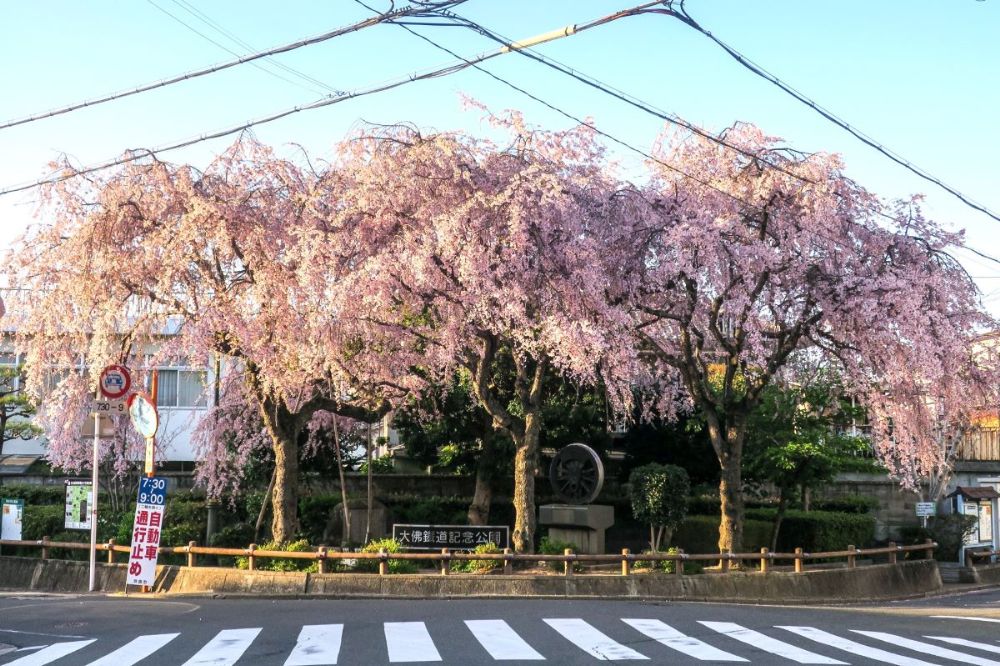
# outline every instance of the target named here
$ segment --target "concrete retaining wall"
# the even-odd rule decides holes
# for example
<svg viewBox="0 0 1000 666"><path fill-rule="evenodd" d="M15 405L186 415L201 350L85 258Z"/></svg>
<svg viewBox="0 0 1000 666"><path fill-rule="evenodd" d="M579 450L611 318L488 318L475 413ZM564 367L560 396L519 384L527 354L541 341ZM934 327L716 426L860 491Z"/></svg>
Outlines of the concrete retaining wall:
<svg viewBox="0 0 1000 666"><path fill-rule="evenodd" d="M940 591L942 585L936 562L924 560L897 564L792 573L743 573L678 576L665 574L547 576L459 575L440 576L424 575L324 574L253 572L207 567L158 567L156 591L167 594L210 594L272 596L323 595L341 597L422 598L480 597L533 597L566 598L582 597L794 603L847 602L908 597ZM1 557L0 562L0 589L66 592L82 592L88 589L88 568L87 563L12 557ZM124 591L125 565L98 565L98 587L104 592ZM996 575L1000 580L1000 565Z"/></svg>

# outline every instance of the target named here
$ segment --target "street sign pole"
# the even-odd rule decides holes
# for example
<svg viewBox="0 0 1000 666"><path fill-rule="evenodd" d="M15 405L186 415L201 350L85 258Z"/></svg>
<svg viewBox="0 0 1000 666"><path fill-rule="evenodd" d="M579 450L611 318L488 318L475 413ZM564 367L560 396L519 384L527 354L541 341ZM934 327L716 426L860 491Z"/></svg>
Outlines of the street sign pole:
<svg viewBox="0 0 1000 666"><path fill-rule="evenodd" d="M93 499L91 509L91 518L89 572L89 591L94 593L96 582L96 554L98 511L98 476L100 429L100 411L94 411L94 439L93 443L92 476ZM100 390L96 396L100 399Z"/></svg>

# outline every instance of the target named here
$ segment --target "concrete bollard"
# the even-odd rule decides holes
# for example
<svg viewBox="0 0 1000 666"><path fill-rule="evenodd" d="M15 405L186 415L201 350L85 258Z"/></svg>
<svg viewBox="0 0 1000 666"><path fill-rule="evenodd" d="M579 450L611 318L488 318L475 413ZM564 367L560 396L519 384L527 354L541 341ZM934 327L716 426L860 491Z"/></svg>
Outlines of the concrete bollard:
<svg viewBox="0 0 1000 666"><path fill-rule="evenodd" d="M503 565L503 571L504 575L512 575L512 561L508 557L511 553L511 548L504 548L503 552L504 556Z"/></svg>
<svg viewBox="0 0 1000 666"><path fill-rule="evenodd" d="M564 563L564 576L572 576L573 572L573 562L570 560L566 560ZM569 557L574 554L572 549L566 548L564 551L564 556Z"/></svg>
<svg viewBox="0 0 1000 666"><path fill-rule="evenodd" d="M685 553L683 549L677 548L677 556L679 558L675 560L675 572L674 572L676 576L682 576L684 572L684 560L683 558Z"/></svg>
<svg viewBox="0 0 1000 666"><path fill-rule="evenodd" d="M196 554L191 550L197 546L196 541L189 541L188 545L187 556L187 567L194 567L196 562Z"/></svg>
<svg viewBox="0 0 1000 666"><path fill-rule="evenodd" d="M766 574L769 570L769 549L763 546L760 550L761 555L760 562L760 572Z"/></svg>
<svg viewBox="0 0 1000 666"><path fill-rule="evenodd" d="M630 549L626 548L622 548L621 576L629 576L631 572L631 568L630 563L628 557L630 554Z"/></svg>
<svg viewBox="0 0 1000 666"><path fill-rule="evenodd" d="M856 549L854 545L848 545L847 549L849 553L847 557L847 565L848 569L852 569L856 568Z"/></svg>
<svg viewBox="0 0 1000 666"><path fill-rule="evenodd" d="M248 548L248 571L255 571L255 559L254 553L257 548L256 544L251 543Z"/></svg>
<svg viewBox="0 0 1000 666"><path fill-rule="evenodd" d="M107 564L114 564L114 552L115 538L109 538L107 545Z"/></svg>
<svg viewBox="0 0 1000 666"><path fill-rule="evenodd" d="M795 549L794 569L795 573L802 573L804 564L803 559L803 550L800 546Z"/></svg>
<svg viewBox="0 0 1000 666"><path fill-rule="evenodd" d="M442 558L441 563L440 572L443 577L449 574L450 566L450 551L446 548L442 548L441 552L444 557Z"/></svg>
<svg viewBox="0 0 1000 666"><path fill-rule="evenodd" d="M379 575L384 576L388 574L388 554L386 550L383 549L379 551L380 560L379 558Z"/></svg>
<svg viewBox="0 0 1000 666"><path fill-rule="evenodd" d="M896 550L897 546L896 542L890 541L888 547L892 549L888 554L888 564L897 564L897 554Z"/></svg>

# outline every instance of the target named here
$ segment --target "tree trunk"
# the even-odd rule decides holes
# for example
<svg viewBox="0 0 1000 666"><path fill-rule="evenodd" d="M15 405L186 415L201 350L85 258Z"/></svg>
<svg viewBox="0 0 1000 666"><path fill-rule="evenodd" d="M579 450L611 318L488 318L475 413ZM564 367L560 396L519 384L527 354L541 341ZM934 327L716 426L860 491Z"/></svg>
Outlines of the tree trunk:
<svg viewBox="0 0 1000 666"><path fill-rule="evenodd" d="M467 516L470 524L475 525L488 525L493 492L493 482L496 474L495 470L497 461L494 440L490 434L485 434L482 440L482 447L476 465L476 479L473 500L469 507Z"/></svg>
<svg viewBox="0 0 1000 666"><path fill-rule="evenodd" d="M515 524L512 539L515 551L521 553L534 553L534 534L536 529L535 476L537 465L541 420L540 413L530 412L525 415L525 434L521 442L515 441L516 449L514 472L514 494Z"/></svg>
<svg viewBox="0 0 1000 666"><path fill-rule="evenodd" d="M803 511L807 512L811 510L811 495L810 488L803 485L802 492L803 507Z"/></svg>
<svg viewBox="0 0 1000 666"><path fill-rule="evenodd" d="M741 467L739 455L729 454L722 462L720 485L720 522L718 547L720 552L743 552L744 504L742 493Z"/></svg>
<svg viewBox="0 0 1000 666"><path fill-rule="evenodd" d="M298 450L297 433L273 434L275 459L275 479L272 503L272 539L279 543L286 543L292 540L298 529L297 513L298 481Z"/></svg>
<svg viewBox="0 0 1000 666"><path fill-rule="evenodd" d="M277 472L277 467L273 471L261 505L255 525L254 536L254 542L259 543L264 522L267 511L271 503L275 485Z"/></svg>
<svg viewBox="0 0 1000 666"><path fill-rule="evenodd" d="M337 421L338 416L334 415L333 426L335 452L341 490L344 530L342 538L342 543L349 543L351 536L351 531L350 514L343 462Z"/></svg>
<svg viewBox="0 0 1000 666"><path fill-rule="evenodd" d="M779 488L779 502L777 512L772 526L772 530L770 540L770 548L771 552L777 551L777 544L780 528L788 506L788 491L784 488Z"/></svg>
<svg viewBox="0 0 1000 666"><path fill-rule="evenodd" d="M367 472L366 507L366 525L364 543L368 544L371 538L371 531L373 495L373 464L372 447L373 443L372 434L372 424L369 422L368 433L368 439L366 449Z"/></svg>

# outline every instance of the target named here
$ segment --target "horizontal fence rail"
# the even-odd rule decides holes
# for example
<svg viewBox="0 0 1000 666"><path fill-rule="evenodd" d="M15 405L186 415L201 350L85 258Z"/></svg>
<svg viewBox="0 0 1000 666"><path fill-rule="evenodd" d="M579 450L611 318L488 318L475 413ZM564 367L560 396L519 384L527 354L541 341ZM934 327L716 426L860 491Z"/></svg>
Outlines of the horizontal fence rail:
<svg viewBox="0 0 1000 666"><path fill-rule="evenodd" d="M186 566L195 567L198 555L246 558L248 570L255 571L258 558L299 559L317 561L319 573L327 573L327 562L366 560L378 561L378 574L387 575L389 561L437 562L442 576L449 574L450 562L487 561L501 562L505 574L511 574L515 563L563 563L563 575L573 575L576 563L620 564L621 576L631 575L635 564L674 562L674 574L683 575L683 562L713 562L719 564L719 570L725 573L747 561L756 561L759 572L767 573L776 561L791 562L796 573L804 572L807 560L832 560L845 559L847 568L856 568L858 558L884 556L887 563L896 564L900 553L924 552L925 559L932 559L936 543L929 539L923 543L903 546L890 542L888 546L862 549L849 544L845 550L813 553L797 548L791 553L774 552L762 547L759 552L737 553L689 554L682 551L633 553L626 548L619 554L578 554L567 548L563 554L530 554L514 553L509 549L496 553L478 553L447 550L422 553L358 552L342 551L320 546L314 551L282 551L260 550L254 543L245 548L225 548L198 546L194 541L185 546L158 547L158 555L186 555ZM90 543L52 541L44 537L39 540L0 540L0 547L18 547L41 548L41 559L50 559L52 549L90 551ZM131 546L117 545L113 539L96 545L96 550L107 554L106 561L113 564L115 553L131 553ZM997 553L990 552L973 556L982 557Z"/></svg>

